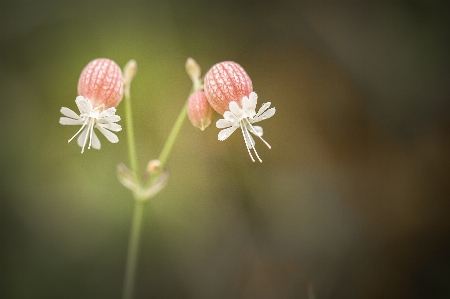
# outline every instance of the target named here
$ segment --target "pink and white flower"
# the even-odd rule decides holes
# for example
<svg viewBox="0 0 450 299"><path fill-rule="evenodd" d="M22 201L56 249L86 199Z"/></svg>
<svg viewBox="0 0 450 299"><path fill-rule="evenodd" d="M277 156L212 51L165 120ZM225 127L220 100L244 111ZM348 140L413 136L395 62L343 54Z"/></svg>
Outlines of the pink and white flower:
<svg viewBox="0 0 450 299"><path fill-rule="evenodd" d="M68 142L75 138L78 134L77 143L82 149L82 154L88 142L88 150L91 146L96 149L100 149L101 145L100 141L95 133L94 128L100 131L111 143L118 143L118 137L112 132L117 132L121 130L121 126L115 123L120 120L120 116L115 115L117 106L123 98L123 76L120 67L112 60L102 58L91 61L83 70L80 76L78 84L78 95L75 101L80 113L78 114L72 110L66 107L62 107L60 111L66 117L61 117L59 122L63 125L81 125L81 127Z"/></svg>
<svg viewBox="0 0 450 299"><path fill-rule="evenodd" d="M272 147L262 138L263 132L262 127L252 125L255 123L272 117L276 112L275 108L269 108L271 104L270 102L263 104L256 114L257 95L253 90L251 79L240 65L231 61L227 61L216 64L212 67L205 76L204 81L204 88L205 94L211 106L219 113L223 115L223 119L216 121L216 127L222 129L218 135L218 139L222 141L228 138L237 128L241 128L244 140L249 154L253 162L255 161L251 152L252 149L260 162L262 162L255 148L255 141L250 133L258 137L270 148Z"/></svg>

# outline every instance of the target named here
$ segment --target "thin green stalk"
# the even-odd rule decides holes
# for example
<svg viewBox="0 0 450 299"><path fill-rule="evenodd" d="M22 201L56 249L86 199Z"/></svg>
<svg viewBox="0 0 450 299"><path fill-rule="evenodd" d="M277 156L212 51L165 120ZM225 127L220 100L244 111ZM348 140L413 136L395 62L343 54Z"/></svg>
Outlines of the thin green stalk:
<svg viewBox="0 0 450 299"><path fill-rule="evenodd" d="M129 92L125 92L125 112L127 132L128 148L129 158L132 172L134 173L135 177L135 179L139 181L139 174L137 157L135 145L134 130L133 126L132 111L131 102Z"/></svg>
<svg viewBox="0 0 450 299"><path fill-rule="evenodd" d="M134 289L135 279L139 249L141 231L143 220L143 215L147 201L147 200L140 198L138 194L134 193L135 202L130 236L128 247L126 266L122 298L125 299L132 299ZM168 157L170 153L187 114L187 100L177 119L159 156L160 166L158 170L152 174L151 181L151 185L155 182L165 165ZM127 128L129 157L131 165L131 169L135 176L136 182L139 186L140 182L135 145L130 98L129 92L125 92L125 110Z"/></svg>
<svg viewBox="0 0 450 299"><path fill-rule="evenodd" d="M141 230L143 221L143 215L147 201L139 200L135 199L134 211L132 221L131 232L128 247L127 260L125 272L125 276L123 290L122 299L129 299L133 298L134 285L136 270L138 255L139 251Z"/></svg>
<svg viewBox="0 0 450 299"><path fill-rule="evenodd" d="M187 115L187 107L188 105L186 100L186 102L177 118L177 119L170 133L158 158L160 162L160 166L158 170L152 174L151 183L152 185L163 169L167 161L167 159L172 149L179 132L180 132L183 123Z"/></svg>
<svg viewBox="0 0 450 299"><path fill-rule="evenodd" d="M127 252L126 266L124 280L122 299L132 299L134 289L134 285L140 240L140 233L142 225L143 215L146 201L139 200L137 193L134 193L134 212L133 212L131 229ZM137 184L140 184L140 181L138 169L138 164L135 144L133 123L132 114L131 101L129 93L129 89L125 93L125 112L127 132L128 148L129 158L133 174Z"/></svg>

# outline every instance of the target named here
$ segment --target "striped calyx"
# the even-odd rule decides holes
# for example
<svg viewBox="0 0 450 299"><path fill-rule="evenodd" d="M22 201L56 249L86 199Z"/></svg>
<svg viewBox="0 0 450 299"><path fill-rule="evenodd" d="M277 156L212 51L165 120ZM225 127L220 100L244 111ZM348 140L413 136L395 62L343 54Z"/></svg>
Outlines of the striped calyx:
<svg viewBox="0 0 450 299"><path fill-rule="evenodd" d="M191 94L188 100L188 109L187 111L189 119L194 126L198 128L202 131L209 126L214 117L214 111L210 105L203 91L198 91Z"/></svg>
<svg viewBox="0 0 450 299"><path fill-rule="evenodd" d="M93 108L101 107L103 104L103 109L105 109L118 106L122 99L123 95L123 84L124 82L122 72L119 66L112 60L104 58L100 58L92 61L83 69L78 82L78 95L82 96L92 104Z"/></svg>
<svg viewBox="0 0 450 299"><path fill-rule="evenodd" d="M210 68L204 78L204 91L208 101L214 110L216 110L219 114L223 115L225 111L229 110L229 103L233 101L237 103L242 108L242 101L243 97L248 97L253 90L251 79L242 67L238 64L232 61L225 61L216 64Z"/></svg>

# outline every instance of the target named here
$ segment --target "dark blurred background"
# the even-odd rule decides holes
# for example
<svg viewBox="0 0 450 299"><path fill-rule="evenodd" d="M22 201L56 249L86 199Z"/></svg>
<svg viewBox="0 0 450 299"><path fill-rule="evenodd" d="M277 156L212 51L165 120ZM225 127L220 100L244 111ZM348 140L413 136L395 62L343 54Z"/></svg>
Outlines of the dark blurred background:
<svg viewBox="0 0 450 299"><path fill-rule="evenodd" d="M118 183L115 171L117 163L128 163L125 131L119 132L120 143L111 145L101 135L102 149L81 153L75 142L66 143L78 128L58 125L62 105L75 110L76 85L83 66L96 57L108 57L122 66L130 59L135 59L140 68L131 88L137 144L141 170L149 160L157 157L192 85L183 68L187 57L194 57L205 73L214 63L230 59L242 65L250 76L261 103L269 101L278 109L274 117L261 123L271 150L257 140L257 149L264 162L252 164L238 130L226 142L217 141L218 129L213 126L201 133L186 121L169 161L170 179L167 187L150 202L145 214L135 298L450 298L450 54L449 6L445 1L361 2L298 3L294 1L231 2L205 1L128 2L110 1L4 1L0 2L1 190L1 298L120 298L133 204L130 193ZM118 114L124 116L124 107L120 104Z"/></svg>

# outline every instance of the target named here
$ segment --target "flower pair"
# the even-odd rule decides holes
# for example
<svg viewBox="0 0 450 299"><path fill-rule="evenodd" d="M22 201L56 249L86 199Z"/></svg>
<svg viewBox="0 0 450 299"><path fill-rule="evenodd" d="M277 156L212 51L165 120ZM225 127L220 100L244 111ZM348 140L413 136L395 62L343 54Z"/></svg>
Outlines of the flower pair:
<svg viewBox="0 0 450 299"><path fill-rule="evenodd" d="M257 136L270 148L269 144L262 138L263 128L252 124L271 117L275 114L275 108L270 108L270 102L263 104L256 114L257 95L253 90L252 81L243 68L235 62L227 61L215 64L206 74L201 85L200 68L193 59L188 59L186 66L187 71L193 82L195 92L188 98L188 115L193 125L203 130L209 125L214 117L214 110L224 117L215 123L221 130L218 135L218 139L222 141L228 138L237 128L241 129L248 152L253 162L252 149L260 162L262 162L255 148L255 142L251 134ZM130 68L125 68L125 80L120 68L114 61L102 58L93 60L83 69L78 82L78 94L76 102L80 115L65 107L61 108L61 112L65 117L60 117L60 124L67 125L81 125L81 127L68 143L78 135L77 142L83 153L86 146L100 149L101 144L99 139L95 133L94 128L98 129L111 143L118 143L118 138L113 132L121 131L121 126L116 123L121 119L116 113L116 108L123 98L125 84L125 93L129 94L129 80L135 73L127 69L136 69L135 61Z"/></svg>

